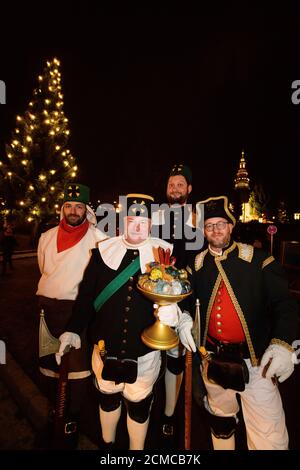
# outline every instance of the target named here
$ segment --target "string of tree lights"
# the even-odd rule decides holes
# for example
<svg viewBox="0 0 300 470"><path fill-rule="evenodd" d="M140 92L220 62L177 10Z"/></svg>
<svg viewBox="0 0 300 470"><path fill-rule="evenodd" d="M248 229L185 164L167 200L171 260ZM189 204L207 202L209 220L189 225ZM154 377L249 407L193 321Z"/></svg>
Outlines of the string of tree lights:
<svg viewBox="0 0 300 470"><path fill-rule="evenodd" d="M47 62L42 74L38 76L38 83L33 92L32 98L23 116L16 115L16 126L12 133L11 141L6 146L6 155L0 161L0 189L1 203L0 210L4 219L11 217L17 222L38 225L54 219L59 212L60 202L63 197L63 186L70 181L74 181L77 176L78 168L74 157L68 147L68 142L70 134L68 119L64 114L60 67L60 61L56 58Z"/></svg>

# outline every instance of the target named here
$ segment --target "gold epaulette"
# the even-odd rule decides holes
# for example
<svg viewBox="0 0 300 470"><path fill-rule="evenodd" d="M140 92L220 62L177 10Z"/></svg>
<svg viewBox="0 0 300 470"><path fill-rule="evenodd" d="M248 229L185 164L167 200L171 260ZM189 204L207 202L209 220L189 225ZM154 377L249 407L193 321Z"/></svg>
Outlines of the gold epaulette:
<svg viewBox="0 0 300 470"><path fill-rule="evenodd" d="M273 338L270 342L270 344L274 344L279 345L284 347L291 352L294 352L294 348L288 343L282 340L275 338Z"/></svg>
<svg viewBox="0 0 300 470"><path fill-rule="evenodd" d="M270 256L264 260L262 264L262 269L264 269L268 264L272 263L275 259L273 256Z"/></svg>
<svg viewBox="0 0 300 470"><path fill-rule="evenodd" d="M249 262L251 262L253 257L254 249L255 248L251 245L246 244L242 243L237 243L239 253L238 257L243 260Z"/></svg>

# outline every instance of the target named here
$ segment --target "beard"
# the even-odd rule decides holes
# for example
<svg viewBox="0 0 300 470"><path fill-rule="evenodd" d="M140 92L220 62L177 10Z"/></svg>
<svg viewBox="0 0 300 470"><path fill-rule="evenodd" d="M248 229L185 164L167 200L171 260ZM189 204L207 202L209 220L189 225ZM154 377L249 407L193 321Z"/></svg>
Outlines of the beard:
<svg viewBox="0 0 300 470"><path fill-rule="evenodd" d="M167 197L168 202L170 205L177 204L175 203L182 205L186 203L188 195L186 194L174 195L168 194Z"/></svg>
<svg viewBox="0 0 300 470"><path fill-rule="evenodd" d="M208 237L207 236L207 240L211 248L222 249L223 249L229 246L231 237L230 233L218 238Z"/></svg>
<svg viewBox="0 0 300 470"><path fill-rule="evenodd" d="M65 214L65 218L66 220L68 225L75 227L81 225L84 221L86 218L86 213L81 216L75 215L74 214L66 216Z"/></svg>

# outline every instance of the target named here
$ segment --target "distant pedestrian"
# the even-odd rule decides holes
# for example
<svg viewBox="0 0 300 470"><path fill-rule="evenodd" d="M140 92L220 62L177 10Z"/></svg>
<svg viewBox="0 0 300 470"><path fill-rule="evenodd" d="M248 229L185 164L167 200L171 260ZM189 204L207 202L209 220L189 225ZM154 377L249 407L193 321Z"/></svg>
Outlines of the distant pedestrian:
<svg viewBox="0 0 300 470"><path fill-rule="evenodd" d="M13 228L11 223L7 223L4 227L3 234L2 232L1 239L1 243L3 255L2 266L2 275L6 275L7 267L8 265L11 270L13 269L12 258L13 253L17 244L17 242L13 232Z"/></svg>

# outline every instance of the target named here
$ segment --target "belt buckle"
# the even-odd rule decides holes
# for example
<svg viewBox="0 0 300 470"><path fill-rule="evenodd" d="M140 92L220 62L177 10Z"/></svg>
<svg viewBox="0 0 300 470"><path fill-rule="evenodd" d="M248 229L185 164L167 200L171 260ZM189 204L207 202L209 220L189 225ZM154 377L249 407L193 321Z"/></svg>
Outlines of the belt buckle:
<svg viewBox="0 0 300 470"><path fill-rule="evenodd" d="M163 427L163 434L167 436L173 436L174 432L173 425L171 424L164 424Z"/></svg>
<svg viewBox="0 0 300 470"><path fill-rule="evenodd" d="M66 434L71 434L77 431L77 422L75 421L69 421L71 422L65 423L64 432Z"/></svg>

